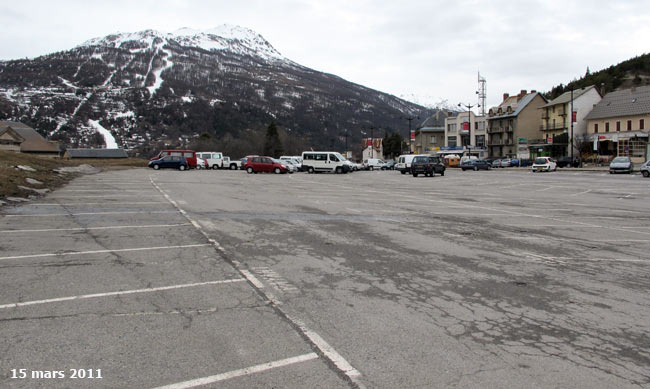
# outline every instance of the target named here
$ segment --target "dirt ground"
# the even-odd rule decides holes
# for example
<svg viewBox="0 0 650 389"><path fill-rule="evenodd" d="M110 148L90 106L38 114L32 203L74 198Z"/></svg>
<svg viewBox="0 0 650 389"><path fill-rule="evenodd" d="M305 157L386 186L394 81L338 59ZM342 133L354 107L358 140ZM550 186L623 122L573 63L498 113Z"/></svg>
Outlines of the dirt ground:
<svg viewBox="0 0 650 389"><path fill-rule="evenodd" d="M26 198L40 195L38 191L44 192L43 189L52 190L64 184L80 174L72 169L68 172L62 171L57 173L57 169L66 168L71 168L86 165L84 170L88 171L97 170L102 171L107 170L124 169L147 166L147 160L131 158L123 159L76 159L72 160L57 158L52 158L0 150L0 201L10 203L6 200L13 197Z"/></svg>

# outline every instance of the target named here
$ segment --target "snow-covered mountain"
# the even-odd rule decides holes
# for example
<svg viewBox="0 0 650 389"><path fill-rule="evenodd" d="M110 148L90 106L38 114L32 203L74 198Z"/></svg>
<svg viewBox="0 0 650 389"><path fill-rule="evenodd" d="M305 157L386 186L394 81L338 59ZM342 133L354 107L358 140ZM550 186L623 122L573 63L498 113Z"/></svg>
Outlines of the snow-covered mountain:
<svg viewBox="0 0 650 389"><path fill-rule="evenodd" d="M72 49L32 59L0 62L0 119L19 120L30 124L49 137L63 141L68 147L97 146L105 142L99 131L110 131L119 146L147 152L163 139L168 145L182 145L204 133L214 139L249 139L254 129L263 128L273 121L306 146L340 148L349 136L351 142L360 141L362 129L372 126L390 131L398 130L405 133L406 121L402 118L414 115L427 116L430 110L412 103L302 66L284 57L260 35L246 28L224 25L214 29L202 31L186 28L170 33L148 30L132 33L120 33L90 40Z"/></svg>

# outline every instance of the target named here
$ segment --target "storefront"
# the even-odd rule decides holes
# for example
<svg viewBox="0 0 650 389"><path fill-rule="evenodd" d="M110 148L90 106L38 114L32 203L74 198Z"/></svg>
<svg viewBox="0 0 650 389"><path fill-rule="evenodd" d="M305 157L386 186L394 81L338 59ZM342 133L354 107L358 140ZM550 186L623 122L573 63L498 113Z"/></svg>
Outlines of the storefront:
<svg viewBox="0 0 650 389"><path fill-rule="evenodd" d="M648 133L641 131L630 131L632 132L597 134L593 134L591 139L594 143L594 150L601 156L626 156L631 158L634 163L642 163L647 159L648 153Z"/></svg>

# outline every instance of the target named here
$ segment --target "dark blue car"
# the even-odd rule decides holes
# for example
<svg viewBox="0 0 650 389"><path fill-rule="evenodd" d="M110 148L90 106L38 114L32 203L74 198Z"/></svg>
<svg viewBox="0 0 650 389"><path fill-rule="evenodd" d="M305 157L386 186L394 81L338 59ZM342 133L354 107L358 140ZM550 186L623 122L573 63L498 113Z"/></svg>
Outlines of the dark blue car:
<svg viewBox="0 0 650 389"><path fill-rule="evenodd" d="M460 167L464 171L469 169L470 170L475 170L473 171L482 170L491 170L492 166L490 162L485 160L474 159L472 160L467 160L462 163Z"/></svg>
<svg viewBox="0 0 650 389"><path fill-rule="evenodd" d="M159 159L150 161L148 166L156 170L163 168L172 168L182 170L180 171L187 170L189 167L186 158L182 156L167 155Z"/></svg>

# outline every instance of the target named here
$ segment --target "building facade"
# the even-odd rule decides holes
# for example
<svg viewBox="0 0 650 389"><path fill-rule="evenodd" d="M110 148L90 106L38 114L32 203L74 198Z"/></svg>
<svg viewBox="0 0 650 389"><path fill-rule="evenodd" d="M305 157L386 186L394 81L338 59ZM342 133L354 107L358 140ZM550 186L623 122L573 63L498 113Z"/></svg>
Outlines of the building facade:
<svg viewBox="0 0 650 389"><path fill-rule="evenodd" d="M472 111L458 113L456 117L449 117L445 119L445 132L444 136L445 142L444 147L442 151L455 152L460 154L473 155L482 158L487 157L487 118L484 116L477 116Z"/></svg>
<svg viewBox="0 0 650 389"><path fill-rule="evenodd" d="M533 158L537 152L539 144L544 144L543 134L540 128L540 118L538 109L547 104L547 100L539 93L533 90L529 93L523 89L517 96L510 96L506 92L502 103L498 106L490 109L488 115L488 153L490 157L497 158L503 157L525 159Z"/></svg>
<svg viewBox="0 0 650 389"><path fill-rule="evenodd" d="M587 125L588 140L594 144L594 152L601 156L630 156L635 163L641 163L650 157L648 147L648 136L650 125L650 86L639 87L612 92L604 96L601 100L586 117Z"/></svg>
<svg viewBox="0 0 650 389"><path fill-rule="evenodd" d="M582 139L587 131L587 122L585 118L602 98L597 88L592 86L572 91L565 92L541 108L541 121L540 130L542 130L544 143L541 147L541 155L554 157L556 158L573 154L577 154L576 139ZM573 145L573 153L571 149Z"/></svg>
<svg viewBox="0 0 650 389"><path fill-rule="evenodd" d="M428 118L415 129L415 139L412 143L412 147L411 152L419 154L427 154L436 155L446 145L445 136L445 123L448 118L454 117L457 113L439 109L437 109L434 115Z"/></svg>

